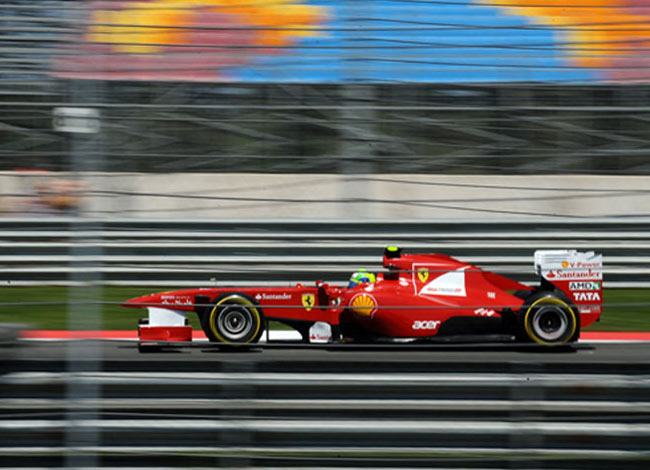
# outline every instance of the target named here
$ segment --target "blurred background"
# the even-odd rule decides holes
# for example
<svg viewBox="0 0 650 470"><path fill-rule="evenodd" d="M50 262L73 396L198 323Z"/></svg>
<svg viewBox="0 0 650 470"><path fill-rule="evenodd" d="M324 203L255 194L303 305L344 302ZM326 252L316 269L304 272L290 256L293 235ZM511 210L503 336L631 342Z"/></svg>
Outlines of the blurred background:
<svg viewBox="0 0 650 470"><path fill-rule="evenodd" d="M531 259L535 249L595 250L605 255L605 314L593 330L650 332L650 3L643 0L501 0L497 1L243 0L38 1L2 0L0 10L0 318L5 330L135 330L137 318L119 302L161 288L208 286L218 284L281 285L322 279L341 284L358 267L377 268L384 245L398 244L410 252L442 252L527 282L535 282ZM181 365L152 364L127 348L120 360L95 342L64 344L61 360L43 365L33 358L58 354L46 347L6 361L0 430L6 436L0 466L210 466L455 466L509 468L607 468L614 459L627 468L646 468L648 456L648 365L631 367L629 357L646 358L643 352L623 351L616 357L595 355L589 366L542 356L512 361L512 356L495 354L479 365L464 355L447 355L452 371L467 371L468 376L424 379L419 374L450 371L422 356L403 359L378 358L378 376L367 377L363 394L351 378L376 359L374 355L344 359L340 371L319 355L298 365L286 356L230 358L189 355ZM342 373L310 388L299 379L270 387L281 402L266 402L266 372ZM482 372L500 374L483 397L479 378L468 390L458 385ZM123 372L130 361L133 374L111 389L102 373ZM543 372L594 373L568 384ZM111 439L128 428L154 437L145 440ZM169 412L184 419L205 418L170 431ZM375 428L383 439L360 438ZM187 371L220 373L198 379ZM357 424L336 428L346 416ZM165 431L156 435L154 420L160 420ZM336 457L352 441L359 446ZM147 404L133 401L141 390ZM378 400L362 406L364 396ZM407 369L414 377L395 376Z"/></svg>
<svg viewBox="0 0 650 470"><path fill-rule="evenodd" d="M470 218L528 216L647 216L648 134L648 8L640 1L529 2L329 1L189 1L5 1L1 6L2 119L0 157L3 215L12 216L83 214L90 217L307 218Z"/></svg>

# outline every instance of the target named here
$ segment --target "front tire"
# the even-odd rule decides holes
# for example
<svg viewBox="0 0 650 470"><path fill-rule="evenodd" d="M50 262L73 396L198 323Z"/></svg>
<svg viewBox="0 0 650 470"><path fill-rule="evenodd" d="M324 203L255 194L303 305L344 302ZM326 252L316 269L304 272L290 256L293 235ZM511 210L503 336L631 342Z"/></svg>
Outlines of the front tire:
<svg viewBox="0 0 650 470"><path fill-rule="evenodd" d="M576 307L571 305L551 292L540 292L530 297L520 312L520 328L523 339L546 345L560 345L576 340L579 335L579 318Z"/></svg>
<svg viewBox="0 0 650 470"><path fill-rule="evenodd" d="M206 335L211 342L218 342L226 344L245 344L257 342L263 333L264 318L261 310L247 295L235 293L231 293L222 296L217 299L213 307L208 309L201 317L202 327Z"/></svg>

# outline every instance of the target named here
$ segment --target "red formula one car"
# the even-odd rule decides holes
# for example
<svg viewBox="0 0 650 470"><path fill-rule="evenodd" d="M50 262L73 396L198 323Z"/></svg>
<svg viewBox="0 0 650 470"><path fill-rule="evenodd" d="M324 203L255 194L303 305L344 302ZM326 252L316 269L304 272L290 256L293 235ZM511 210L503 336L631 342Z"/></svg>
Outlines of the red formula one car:
<svg viewBox="0 0 650 470"><path fill-rule="evenodd" d="M602 255L570 250L535 252L535 267L540 279L540 286L532 287L441 254L403 254L398 247L387 247L384 253L382 274L355 273L348 288L318 282L312 287L299 284L289 287L217 287L157 293L129 300L122 306L149 309L148 318L140 321L139 336L141 345L156 345L192 341L192 331L186 320L186 313L193 310L197 313L204 331L210 341L225 344L255 343L260 339L269 320L281 321L297 330L305 343L318 343L390 341L402 342L413 341L493 340L534 342L546 345L556 345L576 341L580 334L580 329L598 320L602 310Z"/></svg>

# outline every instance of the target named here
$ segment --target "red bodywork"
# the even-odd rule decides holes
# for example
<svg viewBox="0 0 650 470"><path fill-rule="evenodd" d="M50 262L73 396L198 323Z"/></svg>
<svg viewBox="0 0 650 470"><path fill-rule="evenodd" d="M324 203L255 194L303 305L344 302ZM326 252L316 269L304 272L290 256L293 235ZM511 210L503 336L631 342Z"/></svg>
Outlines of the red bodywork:
<svg viewBox="0 0 650 470"><path fill-rule="evenodd" d="M158 307L184 311L192 311L211 306L219 296L231 293L243 294L253 300L261 309L266 319L277 320L293 325L301 321L308 325L317 322L325 322L336 328L343 323L350 323L378 336L404 338L436 336L450 324L459 321L451 319L498 319L514 315L524 304L523 296L512 295L516 291L533 291L531 287L441 254L396 254L385 253L383 261L385 272L377 276L376 282L345 289L319 282L312 288L300 284L290 287L221 287L183 290L153 294L128 300L123 307ZM581 327L598 320L599 315L581 314ZM571 298L571 292L566 291L567 297Z"/></svg>

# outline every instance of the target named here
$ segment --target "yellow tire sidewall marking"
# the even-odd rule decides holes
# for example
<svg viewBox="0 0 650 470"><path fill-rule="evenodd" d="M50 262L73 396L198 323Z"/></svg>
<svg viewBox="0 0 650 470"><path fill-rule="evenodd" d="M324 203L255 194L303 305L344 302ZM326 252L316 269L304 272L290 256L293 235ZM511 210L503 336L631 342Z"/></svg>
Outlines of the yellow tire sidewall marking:
<svg viewBox="0 0 650 470"><path fill-rule="evenodd" d="M258 310L251 301L238 295L230 295L220 300L213 308L210 313L208 322L211 331L218 340L223 343L230 343L230 341L224 338L217 330L215 324L218 313L218 308L223 304L227 302L246 306L248 310L252 313L256 322L256 329L253 335L244 343L250 343L257 335L261 327L261 317Z"/></svg>
<svg viewBox="0 0 650 470"><path fill-rule="evenodd" d="M528 309L524 317L524 324L525 330L529 338L533 339L537 343L546 345L561 344L565 343L574 335L577 325L577 320L576 315L572 308L565 302L555 297L542 297L534 302ZM572 315L573 319L572 331L565 340L559 343L547 342L537 336L532 330L527 319L537 304L542 303L550 303L564 307Z"/></svg>

